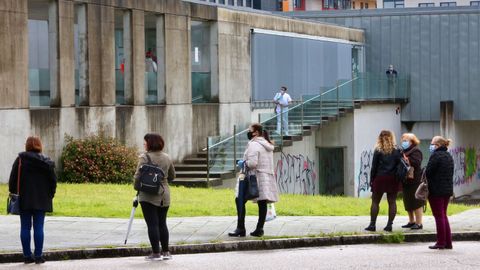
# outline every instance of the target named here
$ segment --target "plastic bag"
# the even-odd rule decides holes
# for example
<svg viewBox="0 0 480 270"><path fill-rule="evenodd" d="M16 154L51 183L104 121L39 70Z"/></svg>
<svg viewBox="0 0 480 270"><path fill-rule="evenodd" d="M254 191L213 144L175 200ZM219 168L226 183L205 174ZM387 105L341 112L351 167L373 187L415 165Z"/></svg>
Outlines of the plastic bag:
<svg viewBox="0 0 480 270"><path fill-rule="evenodd" d="M269 204L268 203L267 210L266 221L270 221L275 219L277 217L275 207L273 203Z"/></svg>

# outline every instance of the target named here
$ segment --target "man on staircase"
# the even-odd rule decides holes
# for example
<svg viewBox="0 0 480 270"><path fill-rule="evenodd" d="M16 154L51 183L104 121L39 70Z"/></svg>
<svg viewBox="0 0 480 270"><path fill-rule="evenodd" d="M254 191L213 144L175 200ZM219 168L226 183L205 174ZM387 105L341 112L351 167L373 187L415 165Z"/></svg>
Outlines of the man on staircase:
<svg viewBox="0 0 480 270"><path fill-rule="evenodd" d="M288 106L289 104L292 100L290 96L287 92L287 87L283 86L282 85L281 90L281 91L277 93L274 97L273 102L276 104L275 111L277 115L277 126L276 131L278 134L282 134L282 123L283 125L283 133L284 135L288 135Z"/></svg>

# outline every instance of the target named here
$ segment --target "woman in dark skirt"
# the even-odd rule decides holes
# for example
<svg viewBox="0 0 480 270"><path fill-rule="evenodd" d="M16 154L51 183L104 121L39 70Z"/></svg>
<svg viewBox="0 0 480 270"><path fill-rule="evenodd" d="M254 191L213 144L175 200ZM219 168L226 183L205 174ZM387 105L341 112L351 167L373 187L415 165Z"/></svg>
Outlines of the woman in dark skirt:
<svg viewBox="0 0 480 270"><path fill-rule="evenodd" d="M421 171L421 165L423 158L422 153L418 147L419 139L412 133L406 133L402 135L401 142L401 146L404 152L403 153L408 160L411 167L413 167L413 175L408 176L406 181L402 182L403 190L403 199L405 210L407 211L409 218L409 222L401 228L408 228L415 230L423 229L422 221L424 201L415 198L415 192L420 184L422 172Z"/></svg>
<svg viewBox="0 0 480 270"><path fill-rule="evenodd" d="M395 177L395 171L397 166L400 161L401 155L400 151L395 146L395 140L393 132L386 130L382 130L378 138L375 148L372 164L370 183L372 190L371 221L369 225L365 230L370 231L376 231L376 220L378 215L380 202L384 193L387 193L387 199L389 207L388 222L384 230L389 232L392 231L392 225L397 211L396 204L396 199L399 188L399 184Z"/></svg>

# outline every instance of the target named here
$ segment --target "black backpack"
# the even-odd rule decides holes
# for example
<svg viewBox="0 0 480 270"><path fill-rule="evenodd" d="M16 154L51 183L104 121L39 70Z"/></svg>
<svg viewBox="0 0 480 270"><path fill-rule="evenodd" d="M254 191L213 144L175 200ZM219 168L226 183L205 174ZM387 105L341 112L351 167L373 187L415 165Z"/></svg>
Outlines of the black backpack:
<svg viewBox="0 0 480 270"><path fill-rule="evenodd" d="M138 190L146 193L153 194L157 194L162 186L161 182L165 175L162 169L157 165L152 163L151 159L147 153L146 155L148 160L148 164L143 164L139 169L140 176L139 177L139 181Z"/></svg>

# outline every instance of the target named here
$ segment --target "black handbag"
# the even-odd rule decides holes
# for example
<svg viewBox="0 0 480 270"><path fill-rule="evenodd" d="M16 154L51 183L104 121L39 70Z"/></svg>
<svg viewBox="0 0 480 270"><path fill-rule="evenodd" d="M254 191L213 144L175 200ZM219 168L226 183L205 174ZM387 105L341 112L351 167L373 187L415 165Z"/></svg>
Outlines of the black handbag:
<svg viewBox="0 0 480 270"><path fill-rule="evenodd" d="M10 194L7 198L7 214L19 215L20 213L20 183L21 163L21 159L19 156L19 163L17 177L17 193L15 194Z"/></svg>
<svg viewBox="0 0 480 270"><path fill-rule="evenodd" d="M401 182L405 183L407 182L407 178L411 169L411 167L407 160L403 157L401 157L399 162L396 168L395 175L397 180Z"/></svg>
<svg viewBox="0 0 480 270"><path fill-rule="evenodd" d="M246 200L250 200L255 199L259 197L259 193L258 182L255 174L250 172L249 172L244 180L246 185L244 195L244 199Z"/></svg>

